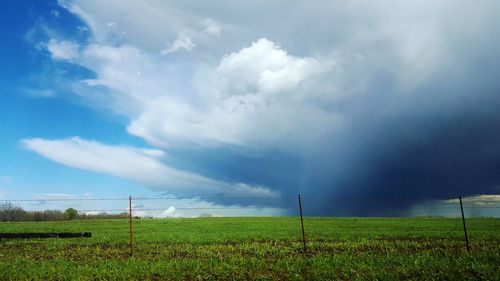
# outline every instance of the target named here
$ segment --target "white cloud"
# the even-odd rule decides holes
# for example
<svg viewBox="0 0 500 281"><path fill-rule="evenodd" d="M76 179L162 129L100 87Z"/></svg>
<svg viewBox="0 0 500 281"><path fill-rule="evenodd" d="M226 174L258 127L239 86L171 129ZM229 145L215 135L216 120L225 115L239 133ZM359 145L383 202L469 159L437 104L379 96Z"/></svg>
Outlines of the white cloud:
<svg viewBox="0 0 500 281"><path fill-rule="evenodd" d="M315 100L321 92L310 85L304 85L305 89L298 91L300 84L320 76L335 68L331 61L320 61L314 58L306 57L301 58L289 55L276 44L266 39L260 39L248 47L223 57L216 65L199 67L193 64L194 72L183 73L179 68L191 68L189 62L181 66L157 59L154 55L143 52L138 48L130 45L114 46L99 44L90 44L82 50L77 63L96 72L97 79L81 81L89 87L82 95L99 106L106 105L119 114L123 114L129 117L131 121L127 129L129 133L143 138L151 144L161 148L192 143L210 145L219 143L244 144L274 143L279 147L281 140L291 143L290 136L299 136L300 141L306 137L313 139L324 133L323 125L332 128L338 126L339 118L314 105L303 105L303 100ZM112 91L103 100L93 101L96 96L92 91L92 86L105 86ZM311 89L312 93L305 92Z"/></svg>
<svg viewBox="0 0 500 281"><path fill-rule="evenodd" d="M477 205L490 205L499 204L500 202L500 195L492 194L482 194L484 195L479 195L464 197L462 199L463 203L469 203ZM446 203L451 203L455 204L459 203L459 199L451 199L443 201Z"/></svg>
<svg viewBox="0 0 500 281"><path fill-rule="evenodd" d="M47 45L47 49L50 53L52 58L58 60L72 60L76 59L79 53L79 45L75 43L67 41L62 41L55 39L50 39Z"/></svg>
<svg viewBox="0 0 500 281"><path fill-rule="evenodd" d="M76 15L87 24L91 32L93 43L101 43L116 40L117 37L121 38L130 44L139 45L150 51L158 50L164 46L165 42L165 38L170 38L175 37L180 30L184 30L188 31L194 29L186 26L188 16L175 8L173 3L154 1L134 1L112 0L107 1L91 0L80 1L66 0L59 0L59 4L70 12ZM108 27L108 23L114 23L113 28Z"/></svg>
<svg viewBox="0 0 500 281"><path fill-rule="evenodd" d="M183 214L176 211L176 209L172 206L170 206L170 207L155 217L161 218L165 218L169 217L174 218L183 217Z"/></svg>
<svg viewBox="0 0 500 281"><path fill-rule="evenodd" d="M77 137L61 140L28 139L21 141L27 148L36 152L45 157L62 164L77 168L96 172L105 173L134 180L156 186L163 184L169 184L174 185L185 180L198 183L208 182L210 180L195 176L192 176L169 168L164 165L158 160L152 157L151 154L161 155L163 152L157 151L148 152L142 149L137 149L128 147L110 146L105 145L92 141L83 140Z"/></svg>
<svg viewBox="0 0 500 281"><path fill-rule="evenodd" d="M164 155L162 151L147 149L140 149L124 146L111 146L92 141L85 140L77 137L60 140L48 140L36 138L23 140L22 144L27 148L51 160L67 166L90 171L107 174L132 180L160 190L166 190L170 192L198 194L244 194L252 196L276 196L276 193L262 187L253 187L245 185L242 189L241 184L232 185L216 181L203 176L171 168L162 163L158 158Z"/></svg>
<svg viewBox="0 0 500 281"><path fill-rule="evenodd" d="M127 130L131 133L141 137L156 146L165 147L182 142L204 144L226 143L239 144L270 142L280 143L284 139L290 140L290 135L300 135L315 138L325 128L303 127L296 126L302 123L316 123L336 127L339 121L336 115L331 115L320 108L300 105L303 99L314 99L315 94L294 93L300 82L332 70L332 63L321 63L313 58L299 58L291 56L269 40L261 39L246 48L222 58L216 68L201 69L198 74L202 78L194 84L197 88L202 84L212 86L202 92L186 92L181 95L171 91L179 83L192 83L188 80L176 79L177 73L163 74L159 71L144 73L149 79L148 87L151 91L135 91L133 84L122 91L130 97L156 95L146 102L140 101L144 106L139 116L133 119ZM166 79L170 76L174 85L166 88ZM147 65L152 61L143 57L143 65ZM307 134L302 134L303 129L311 131ZM119 85L128 85L129 81ZM299 112L308 113L300 116ZM281 93L281 98L275 95ZM139 79L133 78L136 83ZM211 75L215 72L216 76Z"/></svg>
<svg viewBox="0 0 500 281"><path fill-rule="evenodd" d="M125 43L117 46L104 40L103 32L108 32L105 24L111 20L121 26L128 25L111 13L107 18L94 8L102 4L91 5L86 2L75 1L69 9L83 18L99 38L84 48L78 63L96 73L97 78L84 82L89 86L105 86L111 90L107 100L95 102L100 105L106 104L113 110L130 118L128 132L144 139L149 143L160 148L167 148L173 145L198 145L233 144L262 149L291 147L288 151L295 150L297 145L305 139L317 139L328 133L342 122L340 117L315 104L321 101L324 90L315 85L315 80L334 69L338 65L332 57L296 56L290 54L273 41L263 38L254 42L248 41L240 48L209 63L192 61L188 59L181 64L160 59L150 52L149 42L156 41L152 36L143 37L140 42L132 38ZM178 38L161 54L169 54L182 49L190 50L195 47L192 39L183 32L177 32ZM200 24L215 35L219 32L219 25L212 19L205 17L195 23ZM168 8L155 6L152 10L143 10L151 18L158 18ZM141 28L147 33L150 24L131 15L136 27ZM188 30L190 35L197 36L189 24L180 20L175 21L180 30ZM90 87L83 95L93 99L95 95ZM134 5L134 11L147 8L131 3L125 5ZM303 101L312 101L306 105Z"/></svg>
<svg viewBox="0 0 500 281"><path fill-rule="evenodd" d="M184 49L188 51L192 50L196 45L192 42L191 38L186 35L182 33L180 33L173 43L166 49L162 50L160 54L165 55L172 53L173 53L181 49Z"/></svg>
<svg viewBox="0 0 500 281"><path fill-rule="evenodd" d="M205 32L216 36L220 36L221 32L222 29L220 25L212 19L210 17L199 22L199 24L205 28L204 31Z"/></svg>
<svg viewBox="0 0 500 281"><path fill-rule="evenodd" d="M291 56L278 45L271 41L264 38L262 38L247 47L223 57L217 69L221 86L221 90L228 95L242 95L259 92L266 93L273 93L293 89L303 80L312 75L324 72L332 69L332 65L328 64L324 64L313 58L306 57L302 58Z"/></svg>

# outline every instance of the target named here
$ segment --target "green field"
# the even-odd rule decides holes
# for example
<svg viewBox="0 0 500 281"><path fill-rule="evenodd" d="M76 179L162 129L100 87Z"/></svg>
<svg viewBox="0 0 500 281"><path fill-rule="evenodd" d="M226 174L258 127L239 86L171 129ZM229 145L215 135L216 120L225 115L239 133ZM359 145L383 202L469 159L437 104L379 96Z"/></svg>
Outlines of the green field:
<svg viewBox="0 0 500 281"><path fill-rule="evenodd" d="M472 251L468 254L464 245L462 223L460 219L430 218L305 218L308 252L303 254L299 219L295 217L260 218L142 219L134 220L134 254L130 257L127 243L129 238L128 220L88 220L57 222L20 222L0 223L0 232L71 232L92 231L93 238L0 240L0 280L222 280L409 280L500 280L500 219L469 219L467 223Z"/></svg>

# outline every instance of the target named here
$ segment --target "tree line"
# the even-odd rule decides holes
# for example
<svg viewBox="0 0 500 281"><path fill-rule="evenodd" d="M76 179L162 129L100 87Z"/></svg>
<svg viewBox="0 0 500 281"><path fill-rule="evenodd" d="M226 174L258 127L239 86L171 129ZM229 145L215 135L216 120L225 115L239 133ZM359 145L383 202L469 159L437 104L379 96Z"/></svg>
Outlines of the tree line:
<svg viewBox="0 0 500 281"><path fill-rule="evenodd" d="M0 222L15 221L58 221L78 219L100 219L123 218L127 218L128 214L125 212L117 214L102 213L94 214L79 213L75 208L69 208L64 211L58 210L29 211L24 210L22 207L14 205L10 202L4 202L0 204Z"/></svg>

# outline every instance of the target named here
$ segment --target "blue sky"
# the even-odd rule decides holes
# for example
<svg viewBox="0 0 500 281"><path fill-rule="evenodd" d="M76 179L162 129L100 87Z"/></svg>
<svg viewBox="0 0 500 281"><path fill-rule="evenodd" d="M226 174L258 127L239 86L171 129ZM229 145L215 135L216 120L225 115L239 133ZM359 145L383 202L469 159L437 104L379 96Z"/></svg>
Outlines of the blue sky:
<svg viewBox="0 0 500 281"><path fill-rule="evenodd" d="M61 193L82 195L86 193L90 193L113 197L131 193L148 193L145 189L139 185L110 176L88 172L53 163L23 148L19 141L24 138L40 136L48 138L62 138L75 135L90 138L96 138L110 143L137 144L145 144L140 139L132 137L123 130L126 121L102 111L95 111L82 105L80 101L64 97L68 90L58 85L59 81L50 76L61 71L68 71L63 77L88 77L92 75L89 71L64 63L54 63L47 52L38 48L36 45L51 38L44 29L56 28L58 33L84 40L88 37L73 33L83 22L69 13L55 2L27 1L11 1L4 4L1 17L2 33L2 60L1 73L2 93L0 97L1 120L0 125L0 153L2 157L0 164L3 179L2 186L2 195L11 198L30 198L35 194ZM50 96L43 96L44 91L51 92Z"/></svg>
<svg viewBox="0 0 500 281"><path fill-rule="evenodd" d="M494 1L475 3L467 1L408 1L372 3L368 1L289 1L238 3L223 1L62 1L8 1L0 13L1 33L0 156L0 196L5 199L123 197L129 194L148 196L166 195L185 199L163 203L149 203L156 208L191 206L212 207L235 206L256 208L249 214L288 214L282 204L241 198L277 198L294 196L299 192L316 200L309 204L325 208L342 200L353 210L334 213L342 215L404 215L420 204L431 202L450 202L459 195L474 196L473 204L496 204L500 197L500 136L497 129L500 124L500 83L498 78L500 54L498 3ZM25 208L58 208L62 206L43 204ZM103 208L97 203L85 204L78 208ZM170 208L168 214L182 214Z"/></svg>

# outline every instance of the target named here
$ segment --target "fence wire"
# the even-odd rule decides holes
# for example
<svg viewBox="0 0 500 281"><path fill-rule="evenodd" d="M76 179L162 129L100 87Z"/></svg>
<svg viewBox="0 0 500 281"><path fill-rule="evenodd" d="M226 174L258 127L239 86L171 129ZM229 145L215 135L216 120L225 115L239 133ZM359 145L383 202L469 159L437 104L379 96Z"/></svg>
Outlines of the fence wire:
<svg viewBox="0 0 500 281"><path fill-rule="evenodd" d="M172 204L176 205L175 211L184 211L188 212L203 211L209 212L214 211L238 211L237 215L241 214L246 211L252 211L255 215L258 210L271 209L293 215L298 209L296 196L283 195L281 196L254 196L250 197L222 196L202 197L198 196L177 198L170 196L144 196L122 197L94 197L38 198L0 199L0 204L19 204L28 203L33 208L40 210L47 203L61 203L63 207L70 207L79 203L86 203L87 207L79 206L73 207L80 213L122 213L131 211L135 214L147 212L162 212L170 208ZM339 212L346 214L350 212L355 213L361 210L367 210L365 202L369 201L370 206L383 207L384 215L393 212L398 216L407 211L418 212L449 212L461 210L459 204L452 200L430 203L422 203L412 207L387 205L394 202L394 198L384 198L378 197L369 199L365 198L348 196L302 196L302 208L306 215L310 213L323 215L334 215ZM493 211L500 208L500 202L491 202L479 204L475 201L464 198L463 206L468 212L485 211ZM130 198L133 202L131 210L128 206ZM100 207L107 202L109 207ZM50 209L57 209L58 206L51 206ZM225 216L231 215L226 213Z"/></svg>

